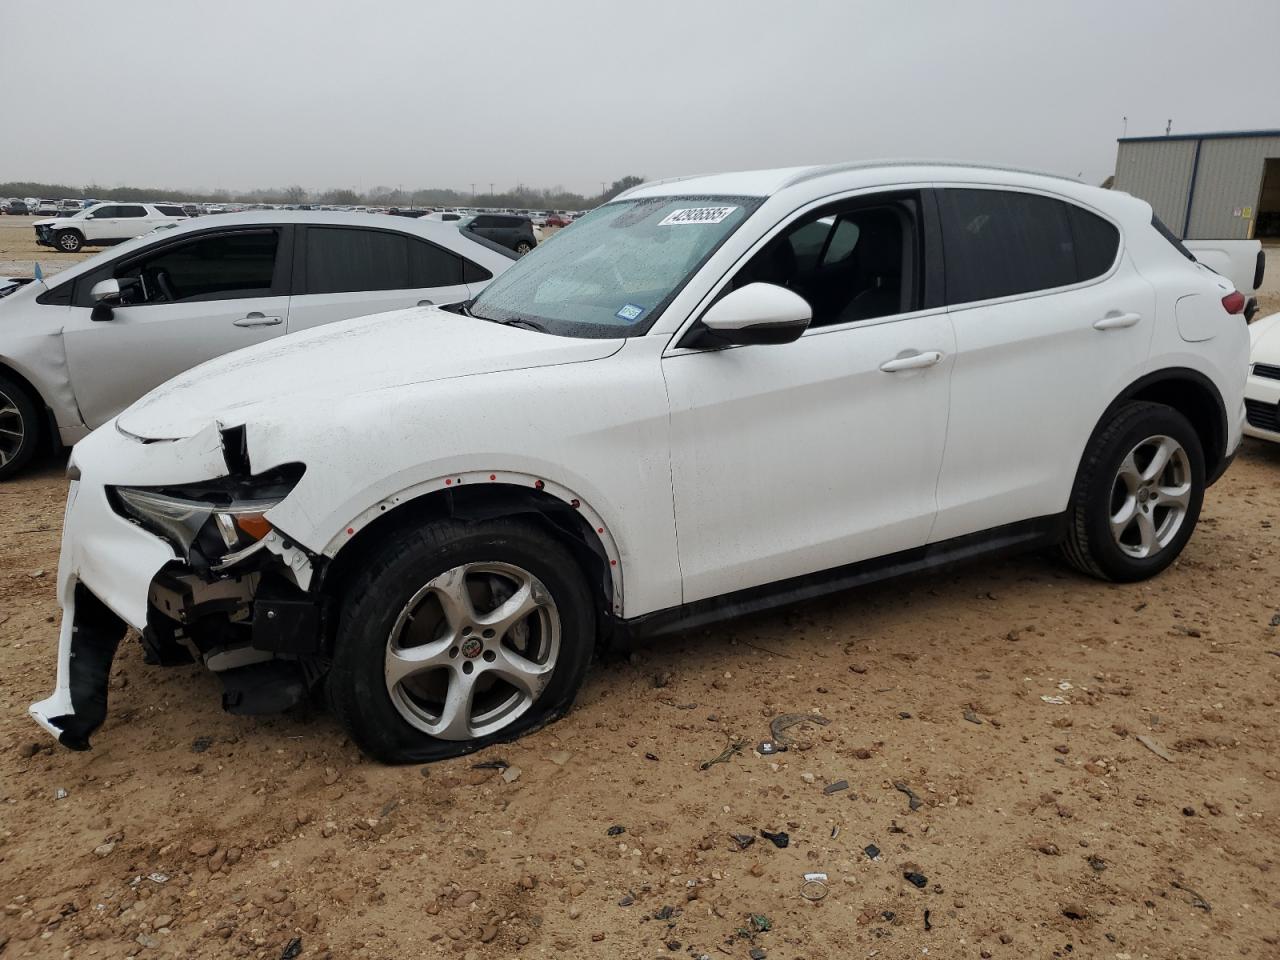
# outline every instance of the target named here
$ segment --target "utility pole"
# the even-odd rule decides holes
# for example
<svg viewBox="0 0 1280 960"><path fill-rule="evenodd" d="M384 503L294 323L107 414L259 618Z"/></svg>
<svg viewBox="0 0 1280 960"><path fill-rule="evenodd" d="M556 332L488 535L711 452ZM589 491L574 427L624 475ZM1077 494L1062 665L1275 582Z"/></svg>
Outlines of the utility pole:
<svg viewBox="0 0 1280 960"><path fill-rule="evenodd" d="M476 190L476 185L473 181L471 184L471 189L472 199L475 200Z"/></svg>
<svg viewBox="0 0 1280 960"><path fill-rule="evenodd" d="M490 189L489 193L491 197L494 195L494 183L490 181L489 185Z"/></svg>
<svg viewBox="0 0 1280 960"><path fill-rule="evenodd" d="M1172 120L1170 117L1167 122L1165 135L1169 136L1171 132Z"/></svg>

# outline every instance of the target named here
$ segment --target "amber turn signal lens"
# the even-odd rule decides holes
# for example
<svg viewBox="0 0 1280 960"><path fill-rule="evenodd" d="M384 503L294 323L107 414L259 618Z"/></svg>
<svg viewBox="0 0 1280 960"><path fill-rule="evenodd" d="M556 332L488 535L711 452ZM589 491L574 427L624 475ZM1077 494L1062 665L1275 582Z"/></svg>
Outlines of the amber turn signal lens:
<svg viewBox="0 0 1280 960"><path fill-rule="evenodd" d="M262 514L239 514L234 517L236 526L245 534L256 542L264 537L271 531L272 527Z"/></svg>

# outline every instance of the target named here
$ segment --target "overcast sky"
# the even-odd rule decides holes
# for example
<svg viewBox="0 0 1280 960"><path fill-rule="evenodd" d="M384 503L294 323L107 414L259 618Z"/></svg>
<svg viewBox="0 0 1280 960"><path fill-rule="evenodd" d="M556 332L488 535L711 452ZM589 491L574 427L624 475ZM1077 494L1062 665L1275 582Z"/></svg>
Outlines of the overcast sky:
<svg viewBox="0 0 1280 960"><path fill-rule="evenodd" d="M1280 37L1280 0L788 0L362 0L353 3L324 0L0 0L0 78L7 114L0 132L0 180L236 189L300 184L309 189L391 187L556 186L596 194L602 181L877 157L934 157L1017 164L1097 181L1111 173L1124 115L1130 135L1162 133L1171 116L1174 132L1280 127L1280 59L1265 47Z"/></svg>

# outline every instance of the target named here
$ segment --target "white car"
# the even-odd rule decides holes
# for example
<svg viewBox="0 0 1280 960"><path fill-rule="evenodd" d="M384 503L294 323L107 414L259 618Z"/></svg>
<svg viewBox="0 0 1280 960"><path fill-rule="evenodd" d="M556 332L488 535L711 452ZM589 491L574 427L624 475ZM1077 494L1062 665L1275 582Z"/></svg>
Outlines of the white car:
<svg viewBox="0 0 1280 960"><path fill-rule="evenodd" d="M449 227L390 217L372 219L363 215L266 212L170 221L172 228L125 243L42 280L27 283L0 300L0 480L19 471L44 441L73 444L159 384L211 358L298 331L352 317L428 303L450 303L471 298L514 261L510 251Z"/></svg>
<svg viewBox="0 0 1280 960"><path fill-rule="evenodd" d="M746 172L642 185L599 208L500 276L467 306L422 308L349 321L234 354L170 381L81 442L74 451L57 591L63 611L55 692L30 711L63 744L83 748L104 719L110 659L131 625L156 663L198 659L222 677L225 707L244 714L288 707L319 685L359 746L382 761L423 761L463 753L537 729L569 708L599 637L669 632L975 556L1061 545L1074 566L1099 578L1129 582L1157 574L1176 558L1195 528L1205 488L1224 472L1240 441L1248 341L1240 294L1210 269L1186 259L1154 228L1151 206L1132 197L1036 174L946 165L851 165Z"/></svg>
<svg viewBox="0 0 1280 960"><path fill-rule="evenodd" d="M1251 345L1249 372L1245 390L1246 420L1244 432L1252 437L1280 443L1280 312L1257 320L1249 326Z"/></svg>
<svg viewBox="0 0 1280 960"><path fill-rule="evenodd" d="M70 253L78 252L84 245L113 245L148 233L160 226L174 223L187 217L181 206L170 204L156 204L113 202L104 202L92 206L72 216L41 220L33 224L37 243Z"/></svg>

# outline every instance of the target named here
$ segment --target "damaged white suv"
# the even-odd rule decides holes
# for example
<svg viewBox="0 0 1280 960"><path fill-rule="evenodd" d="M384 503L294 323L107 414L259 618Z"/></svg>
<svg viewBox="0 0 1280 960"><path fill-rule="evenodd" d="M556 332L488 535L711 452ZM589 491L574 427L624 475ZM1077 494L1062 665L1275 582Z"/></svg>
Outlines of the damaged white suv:
<svg viewBox="0 0 1280 960"><path fill-rule="evenodd" d="M1047 176L958 166L869 164L741 173L644 185L591 212L459 308L418 308L334 324L214 359L157 389L75 446L58 587L63 611L57 689L30 712L67 746L83 748L106 715L107 671L128 626L140 630L147 657L161 664L199 660L222 676L225 708L242 713L284 709L320 687L361 748L387 762L438 759L518 736L551 721L571 704L599 637L666 632L984 554L1060 544L1075 567L1105 580L1136 581L1165 569L1193 534L1205 487L1225 471L1240 440L1249 341L1240 293L1166 240L1145 201Z"/></svg>

